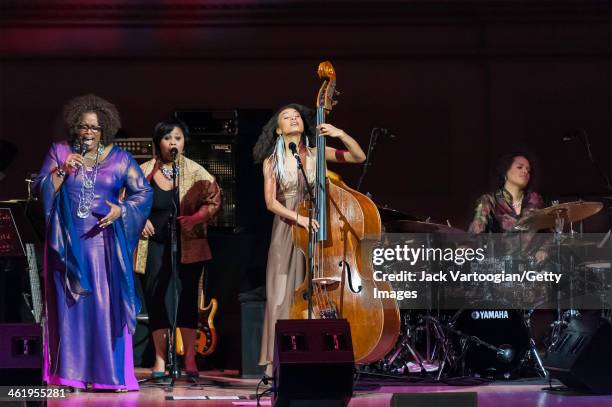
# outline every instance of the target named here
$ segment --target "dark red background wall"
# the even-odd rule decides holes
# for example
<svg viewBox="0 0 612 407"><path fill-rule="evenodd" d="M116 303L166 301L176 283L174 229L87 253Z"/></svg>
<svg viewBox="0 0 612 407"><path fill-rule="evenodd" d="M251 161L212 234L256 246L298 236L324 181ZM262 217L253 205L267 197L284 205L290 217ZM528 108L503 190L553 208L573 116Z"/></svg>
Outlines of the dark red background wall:
<svg viewBox="0 0 612 407"><path fill-rule="evenodd" d="M375 201L415 214L466 228L476 196L490 188L490 169L498 153L521 146L534 150L540 160L540 189L550 198L602 193L601 183L578 142L560 142L565 133L584 128L590 136L595 156L609 173L611 154L611 16L608 2L592 1L343 1L317 2L239 1L125 2L103 1L3 2L0 11L0 137L17 143L20 153L0 185L0 199L25 197L25 172L37 170L52 138L59 135L57 117L63 103L74 96L92 91L116 103L122 115L124 129L130 137L149 137L154 124L178 108L274 108L291 101L313 105L319 82L314 73L319 62L328 58L335 64L341 95L329 121L351 133L366 149L371 127L384 125L398 137L380 143L363 189L372 193ZM336 168L351 185L356 183L361 168Z"/></svg>

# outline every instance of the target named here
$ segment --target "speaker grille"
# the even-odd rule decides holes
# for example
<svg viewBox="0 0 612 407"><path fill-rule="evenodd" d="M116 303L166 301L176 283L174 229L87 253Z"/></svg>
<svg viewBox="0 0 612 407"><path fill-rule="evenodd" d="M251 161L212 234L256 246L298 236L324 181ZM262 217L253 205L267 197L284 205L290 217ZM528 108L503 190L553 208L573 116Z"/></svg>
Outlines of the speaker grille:
<svg viewBox="0 0 612 407"><path fill-rule="evenodd" d="M217 217L217 227L229 228L236 232L247 230L254 231L268 230L272 219L270 213L265 206L265 200L263 196L263 176L260 164L253 163L252 151L263 126L273 113L267 109L194 109L174 111L175 117L185 122L189 129L190 139L186 147L186 155L197 162L214 175L223 192L222 209Z"/></svg>
<svg viewBox="0 0 612 407"><path fill-rule="evenodd" d="M234 143L222 142L218 142L205 138L193 137L188 148L187 154L193 160L200 164L216 178L216 180L223 192L222 210L218 216L217 221L217 226L222 227L235 227L237 222L236 215L236 163L234 151L235 147Z"/></svg>

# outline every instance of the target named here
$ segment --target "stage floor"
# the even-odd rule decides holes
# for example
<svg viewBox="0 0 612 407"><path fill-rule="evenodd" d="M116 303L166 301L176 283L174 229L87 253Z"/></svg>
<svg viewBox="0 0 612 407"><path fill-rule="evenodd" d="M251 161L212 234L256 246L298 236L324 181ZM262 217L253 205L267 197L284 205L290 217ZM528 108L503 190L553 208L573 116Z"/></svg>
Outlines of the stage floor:
<svg viewBox="0 0 612 407"><path fill-rule="evenodd" d="M83 392L69 395L66 399L59 401L49 401L48 405L63 406L97 405L114 407L125 406L152 406L170 403L176 406L186 406L196 404L210 406L256 406L254 398L258 380L235 379L237 372L225 372L202 372L201 384L197 385L181 379L176 382L174 389L164 389L162 385L142 384L140 392L118 393L101 393ZM548 385L542 380L521 380L517 381L494 382L478 385L467 386L449 385L419 385L394 382L389 385L379 382L381 387L370 390L362 390L358 388L349 404L350 407L368 407L389 406L392 393L477 392L478 407L515 407L530 406L539 407L612 406L612 396L593 396L581 394L558 394L541 390ZM165 400L168 396L192 398L201 397L226 397L241 396L247 398L242 400ZM137 376L144 379L148 376L148 369L137 369ZM260 405L270 405L270 398L263 398ZM374 387L371 383L367 386Z"/></svg>

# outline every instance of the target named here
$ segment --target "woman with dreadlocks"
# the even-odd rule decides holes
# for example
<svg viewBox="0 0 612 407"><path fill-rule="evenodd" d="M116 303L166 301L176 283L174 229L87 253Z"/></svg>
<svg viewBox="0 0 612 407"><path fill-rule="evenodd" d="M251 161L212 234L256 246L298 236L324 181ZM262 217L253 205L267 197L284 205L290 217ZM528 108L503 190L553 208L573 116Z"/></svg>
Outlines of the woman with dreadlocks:
<svg viewBox="0 0 612 407"><path fill-rule="evenodd" d="M293 245L292 226L296 224L308 229L308 218L297 214L297 205L305 197L305 187L302 175L298 172L297 163L289 148L289 144L293 142L297 145L310 185L314 184L316 169L315 129L313 113L307 108L297 104L291 104L280 108L264 127L254 149L254 158L256 162L263 162L264 192L267 209L275 214L268 257L266 276L266 289L267 299L260 358L259 364L266 366L266 374L271 375L274 346L274 334L275 324L278 319L289 318L289 308L293 301L293 293L305 278L305 264L304 259ZM356 141L346 133L330 124L320 124L319 131L323 136L341 139L347 150L339 150L326 146L326 161L333 162L362 163L365 159L365 154ZM313 229L318 229L318 224L313 219Z"/></svg>
<svg viewBox="0 0 612 407"><path fill-rule="evenodd" d="M45 268L46 307L47 323L45 329L44 380L49 384L82 388L122 391L139 389L133 370L132 344L136 315L140 307L134 288L132 264L132 254L149 213L152 201L152 189L138 165L129 153L112 144L114 137L120 127L120 117L114 105L96 95L85 95L73 99L64 106L63 117L69 140L53 144L46 157L36 183L36 188L42 197L46 218ZM122 190L126 193L123 199L119 199Z"/></svg>

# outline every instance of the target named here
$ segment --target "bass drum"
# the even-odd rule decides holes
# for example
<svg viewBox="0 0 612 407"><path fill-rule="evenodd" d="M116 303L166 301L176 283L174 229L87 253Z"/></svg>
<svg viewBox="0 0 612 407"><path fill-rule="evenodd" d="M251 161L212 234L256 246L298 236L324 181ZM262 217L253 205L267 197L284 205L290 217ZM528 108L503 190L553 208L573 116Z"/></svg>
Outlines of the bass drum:
<svg viewBox="0 0 612 407"><path fill-rule="evenodd" d="M453 318L452 327L466 335L476 337L482 341L499 348L497 352L468 339L464 339L461 335L454 334L454 347L461 354L465 346L464 363L464 374L475 374L485 377L510 378L520 365L521 361L529 348L530 340L529 330L525 322L522 311L514 309L496 309L478 305L473 308L459 310Z"/></svg>

